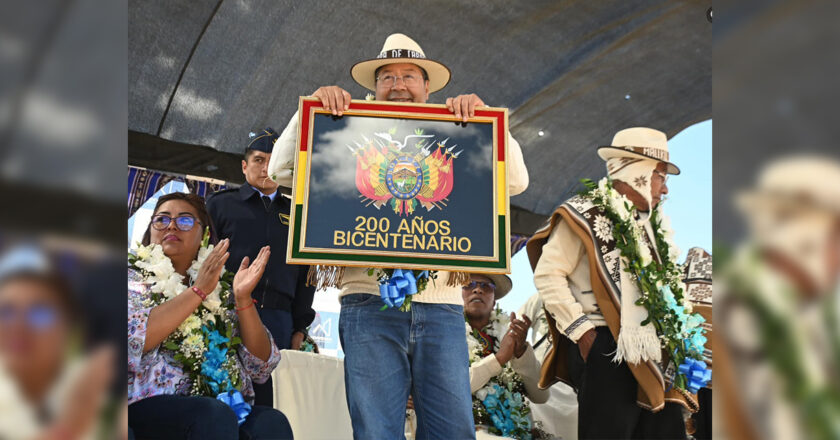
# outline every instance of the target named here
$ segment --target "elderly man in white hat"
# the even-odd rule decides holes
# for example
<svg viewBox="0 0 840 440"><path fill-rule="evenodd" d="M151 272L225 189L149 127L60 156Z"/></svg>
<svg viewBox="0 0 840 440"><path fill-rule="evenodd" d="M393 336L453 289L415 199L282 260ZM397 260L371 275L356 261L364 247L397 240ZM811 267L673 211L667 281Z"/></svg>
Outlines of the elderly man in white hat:
<svg viewBox="0 0 840 440"><path fill-rule="evenodd" d="M739 247L723 271L714 270L723 274L715 283L715 323L720 324L719 343L715 340L715 367L721 384L733 384L717 388L722 403L721 424L730 437L776 439L838 438L837 410L828 401L840 387L836 373L840 368L840 345L838 341L840 269L840 163L830 157L802 155L777 159L765 168L752 188L739 194L735 201L747 221L749 239Z"/></svg>
<svg viewBox="0 0 840 440"><path fill-rule="evenodd" d="M418 423L417 438L463 439L475 437L472 412L466 340L463 336L464 327L460 277L439 270L436 283L431 283L422 294L413 297L411 310L407 313L391 308L383 309L377 279L364 268L348 268L338 272L334 285L341 290L340 339L345 355L345 382L347 399L355 439L403 438L405 404L411 392ZM351 70L352 79L375 93L375 100L384 101L426 103L430 94L442 89L450 80L450 70L442 64L427 58L419 45L404 34L391 34L376 58L356 63ZM269 175L282 186L291 187L299 116L294 115L276 143L269 165ZM510 196L523 192L528 187L528 175L518 143L508 134L509 151L508 188ZM351 94L337 86L324 86L311 95L320 98L324 107L339 117L349 108ZM467 121L484 102L475 93L446 99L446 105L457 118Z"/></svg>
<svg viewBox="0 0 840 440"><path fill-rule="evenodd" d="M537 289L543 299L554 344L546 356L541 386L548 386L560 379L577 389L579 407L578 432L579 438L684 438L686 433L681 409L665 392L666 387L660 365L661 350L658 335L651 324L641 325L648 312L635 302L640 296L639 282L625 271L630 267L617 244L612 223L604 208L596 203L590 195L578 195L564 202L551 217L549 223L528 240L527 249ZM639 242L646 244L648 259L675 261L679 252L670 240L670 229L660 210L663 196L668 193L666 182L668 174L679 174L679 169L669 161L666 134L649 128L635 127L618 131L611 145L598 148L598 155L606 161L608 176L598 184L602 191L612 185L613 191L607 191L610 209L619 208L639 226ZM655 245L657 233L669 244L666 255ZM696 410L696 399L687 404ZM627 208L635 205L635 217ZM653 215L664 221L650 221Z"/></svg>

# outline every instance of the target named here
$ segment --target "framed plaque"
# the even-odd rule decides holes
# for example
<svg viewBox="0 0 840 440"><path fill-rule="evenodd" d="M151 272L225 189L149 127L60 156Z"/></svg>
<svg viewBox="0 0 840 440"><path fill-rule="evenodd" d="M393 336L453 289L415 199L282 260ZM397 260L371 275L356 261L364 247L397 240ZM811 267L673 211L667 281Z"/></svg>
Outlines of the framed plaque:
<svg viewBox="0 0 840 440"><path fill-rule="evenodd" d="M353 100L341 118L323 109L319 99L301 97L299 105L299 129L287 259L288 263L500 273L510 273L509 206L506 163L508 122L507 109L483 107L464 125L443 105Z"/></svg>

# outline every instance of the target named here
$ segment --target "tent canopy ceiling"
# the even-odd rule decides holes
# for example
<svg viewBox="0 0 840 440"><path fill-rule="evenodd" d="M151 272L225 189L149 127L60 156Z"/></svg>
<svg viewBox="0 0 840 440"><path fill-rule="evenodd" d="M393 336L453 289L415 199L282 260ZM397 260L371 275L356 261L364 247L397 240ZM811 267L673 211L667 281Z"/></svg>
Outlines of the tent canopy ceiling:
<svg viewBox="0 0 840 440"><path fill-rule="evenodd" d="M378 1L330 2L328 8L316 8L305 2L221 0L129 1L129 164L242 181L241 173L219 173L233 169L248 140L248 133L270 125L280 132L297 108L298 96L311 94L319 86L337 84L361 100L367 92L349 78L351 64L377 55L386 36L399 31L417 40L428 57L445 63L453 73L451 84L429 98L435 104L462 93L476 93L489 105L510 108L510 129L522 146L531 181L528 191L512 198L510 203L536 219L548 215L557 204L577 190L580 177L600 178L606 172L594 148L609 143L615 131L632 126L651 126L672 136L694 123L711 118L711 25L705 17L711 1L650 1L634 0L583 2L538 0L526 2L489 0L383 3ZM162 145L174 149L191 147L209 161L228 161L234 165L209 164L203 173L184 169L178 151L168 155Z"/></svg>

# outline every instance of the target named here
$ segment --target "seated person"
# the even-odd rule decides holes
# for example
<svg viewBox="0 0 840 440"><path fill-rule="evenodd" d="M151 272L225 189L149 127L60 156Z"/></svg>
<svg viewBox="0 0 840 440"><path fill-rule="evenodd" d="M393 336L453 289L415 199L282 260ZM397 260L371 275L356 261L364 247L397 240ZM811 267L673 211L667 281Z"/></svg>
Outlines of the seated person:
<svg viewBox="0 0 840 440"><path fill-rule="evenodd" d="M270 253L268 246L264 247L252 262L245 256L231 282L221 279L229 251L229 239L222 240L208 253L200 252L205 229L209 242L215 242L213 226L203 200L195 194L171 193L158 199L150 224L135 258L129 258L128 285L128 425L138 439L210 439L265 438L289 439L293 437L288 420L281 412L266 406L249 406L235 400L238 391L246 404L254 403L253 383L265 383L280 359L280 353L256 311L251 293L262 275ZM180 345L168 340L170 335L188 334ZM223 335L216 329L229 324ZM192 357L186 361L185 350ZM195 373L200 362L200 375Z"/></svg>
<svg viewBox="0 0 840 440"><path fill-rule="evenodd" d="M539 389L537 385L540 375L540 364L526 338L531 322L527 315L518 320L514 312L508 317L495 307L495 302L511 291L512 283L507 275L481 274L471 274L470 283L462 288L470 364L470 384L473 395L473 412L477 430L485 430L492 434L515 438L531 438L534 428L531 418L528 402L543 403L549 398L549 391Z"/></svg>

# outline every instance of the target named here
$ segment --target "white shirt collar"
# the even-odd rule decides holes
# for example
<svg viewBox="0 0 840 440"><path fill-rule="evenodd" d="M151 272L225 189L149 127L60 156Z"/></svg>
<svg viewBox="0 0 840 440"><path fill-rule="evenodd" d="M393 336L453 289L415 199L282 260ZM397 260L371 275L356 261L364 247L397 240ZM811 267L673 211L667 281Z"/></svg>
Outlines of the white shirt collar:
<svg viewBox="0 0 840 440"><path fill-rule="evenodd" d="M251 185L251 187L261 196L259 197L265 196L269 197L272 203L277 194L277 190L275 190L272 194L268 195L264 194L256 188L255 187Z"/></svg>

